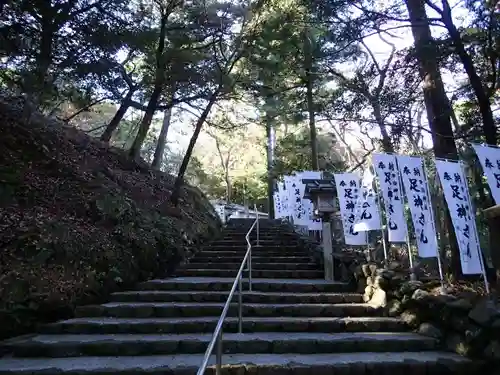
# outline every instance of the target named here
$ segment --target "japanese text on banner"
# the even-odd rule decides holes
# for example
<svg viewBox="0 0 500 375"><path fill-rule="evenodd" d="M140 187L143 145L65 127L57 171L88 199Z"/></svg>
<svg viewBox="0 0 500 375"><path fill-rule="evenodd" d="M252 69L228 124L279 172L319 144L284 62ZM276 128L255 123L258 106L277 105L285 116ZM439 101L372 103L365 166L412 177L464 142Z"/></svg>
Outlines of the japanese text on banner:
<svg viewBox="0 0 500 375"><path fill-rule="evenodd" d="M359 194L360 177L354 173L343 173L334 175L339 202L344 235L346 245L365 245L368 243L367 232L357 232L353 230L355 219L355 204Z"/></svg>
<svg viewBox="0 0 500 375"><path fill-rule="evenodd" d="M293 176L284 176L284 186L285 188L283 197L284 196L286 203L286 216L290 218L290 219L293 218L294 214L294 208L295 208L293 200L293 184L294 180Z"/></svg>
<svg viewBox="0 0 500 375"><path fill-rule="evenodd" d="M419 256L425 258L438 256L438 245L434 222L434 216L430 199L428 183L425 177L422 160L420 157L404 156L398 155L396 158L408 203L412 219Z"/></svg>
<svg viewBox="0 0 500 375"><path fill-rule="evenodd" d="M455 231L460 253L461 266L463 274L480 274L483 272L480 259L480 249L475 224L473 221L475 217L467 191L466 186L467 182L463 171L461 162L457 162L440 160L436 160L436 167L441 183Z"/></svg>
<svg viewBox="0 0 500 375"><path fill-rule="evenodd" d="M496 204L500 204L500 148L493 147L481 145L472 145L477 155L487 179L487 181Z"/></svg>
<svg viewBox="0 0 500 375"><path fill-rule="evenodd" d="M376 194L373 187L374 176L369 168L367 168L364 173L361 184L360 193L356 202L355 213L355 218L354 231L364 231L377 230L382 228L379 209Z"/></svg>
<svg viewBox="0 0 500 375"><path fill-rule="evenodd" d="M404 208L398 167L395 155L383 154L373 154L372 159L374 168L379 179L380 192L383 199L387 221L388 233L388 238L390 242L406 242L407 238L407 230L406 219L404 213Z"/></svg>
<svg viewBox="0 0 500 375"><path fill-rule="evenodd" d="M303 194L302 189L303 184L302 183L300 173L295 174L297 175L292 176L293 179L291 195L292 193L292 202L291 202L293 209L293 221L295 225L304 225L303 222L304 215L302 202L302 198Z"/></svg>
<svg viewBox="0 0 500 375"><path fill-rule="evenodd" d="M305 190L305 184L301 181L304 179L317 179L321 178L321 172L313 171L306 171L302 172L298 172L294 177L293 192L295 208L294 213L294 224L299 225L307 226L311 230L319 230L317 222L313 219L311 215L313 210L311 206L312 204L309 199L304 199L303 197Z"/></svg>
<svg viewBox="0 0 500 375"><path fill-rule="evenodd" d="M274 192L273 196L274 208L275 218L281 218L281 208L280 193L278 192Z"/></svg>

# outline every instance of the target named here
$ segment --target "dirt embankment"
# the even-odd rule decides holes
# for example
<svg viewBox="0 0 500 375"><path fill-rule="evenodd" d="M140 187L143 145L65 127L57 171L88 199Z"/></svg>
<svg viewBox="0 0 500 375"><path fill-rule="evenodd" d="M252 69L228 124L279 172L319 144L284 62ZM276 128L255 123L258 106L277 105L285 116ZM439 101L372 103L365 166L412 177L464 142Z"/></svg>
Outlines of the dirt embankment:
<svg viewBox="0 0 500 375"><path fill-rule="evenodd" d="M173 182L172 176L150 170L147 164L130 160L121 150L111 148L75 129L37 115L26 116L22 101L0 99L0 338L32 330L39 323L71 316L76 304L99 301L109 293L142 280L167 274L184 258L192 253L201 241L213 237L220 229L220 221L207 199L197 188L187 186L183 188L181 203L178 208L170 207L168 200Z"/></svg>

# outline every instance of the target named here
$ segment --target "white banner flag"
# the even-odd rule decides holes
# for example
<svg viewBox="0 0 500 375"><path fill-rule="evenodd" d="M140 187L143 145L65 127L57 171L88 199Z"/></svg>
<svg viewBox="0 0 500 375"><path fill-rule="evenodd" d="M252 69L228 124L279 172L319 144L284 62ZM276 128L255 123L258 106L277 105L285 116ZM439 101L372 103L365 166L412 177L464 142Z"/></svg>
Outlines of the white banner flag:
<svg viewBox="0 0 500 375"><path fill-rule="evenodd" d="M373 166L379 179L380 190L380 194L383 198L386 216L388 231L388 236L389 242L406 242L407 238L407 225L404 210L403 200L398 168L395 155L386 154L373 154L372 158Z"/></svg>
<svg viewBox="0 0 500 375"><path fill-rule="evenodd" d="M423 258L434 257L438 257L438 245L434 222L434 215L430 198L428 183L424 173L422 158L419 157L405 156L398 155L396 158L408 203L412 219L419 256Z"/></svg>
<svg viewBox="0 0 500 375"><path fill-rule="evenodd" d="M373 188L373 181L375 177L369 168L367 168L364 173L361 183L360 193L356 202L355 215L355 224L353 229L356 231L364 231L377 230L382 228L376 194Z"/></svg>
<svg viewBox="0 0 500 375"><path fill-rule="evenodd" d="M313 213L312 212L314 210L311 210L311 216L308 226L308 229L311 231L322 231L323 227L323 224L321 218L315 218Z"/></svg>
<svg viewBox="0 0 500 375"><path fill-rule="evenodd" d="M307 221L307 225L309 230L319 231L322 230L322 221L318 218L314 218L314 207L313 202L309 199L303 199L303 205L305 212L305 221ZM302 173L302 179L322 179L322 172L318 171L306 171ZM302 196L304 195L305 189L305 184L303 184Z"/></svg>
<svg viewBox="0 0 500 375"><path fill-rule="evenodd" d="M291 202L293 209L293 219L294 225L304 225L304 216L305 214L302 201L303 192L302 189L303 185L301 179L300 173L293 176L292 191L292 202Z"/></svg>
<svg viewBox="0 0 500 375"><path fill-rule="evenodd" d="M356 232L353 228L355 220L355 205L358 198L360 182L360 177L354 173L341 173L339 174L334 174L334 177L336 185L337 194L339 201L345 244L350 245L365 245L368 243L367 232Z"/></svg>
<svg viewBox="0 0 500 375"><path fill-rule="evenodd" d="M278 192L280 204L280 214L279 212L280 217L278 218L285 218L287 215L287 210L286 206L285 193L284 195L285 189L284 190L285 183L283 182L278 182Z"/></svg>
<svg viewBox="0 0 500 375"><path fill-rule="evenodd" d="M273 196L274 208L274 215L276 219L282 218L281 217L281 197L279 191L275 192L274 192Z"/></svg>
<svg viewBox="0 0 500 375"><path fill-rule="evenodd" d="M294 224L299 225L315 227L314 221L310 215L312 213L312 209L309 208L312 203L309 199L304 199L305 185L302 181L304 179L321 179L321 172L315 171L304 171L302 172L297 172L294 177L295 179L293 187L294 201Z"/></svg>
<svg viewBox="0 0 500 375"><path fill-rule="evenodd" d="M461 162L457 162L440 160L436 160L436 168L443 188L444 194L450 213L456 235L460 253L461 265L463 274L479 274L483 273L481 265L480 254L480 248L475 223L475 214L472 209L470 199L467 193L467 182L463 171Z"/></svg>
<svg viewBox="0 0 500 375"><path fill-rule="evenodd" d="M284 183L283 200L285 203L285 211L284 213L286 217L291 218L293 217L294 204L292 204L293 194L292 195L293 189L293 184L294 180L293 176L284 176Z"/></svg>
<svg viewBox="0 0 500 375"><path fill-rule="evenodd" d="M221 204L216 204L215 206L215 210L217 213L222 222L225 223L225 206Z"/></svg>
<svg viewBox="0 0 500 375"><path fill-rule="evenodd" d="M500 148L497 148L484 145L471 144L476 153L480 162L487 180L492 195L496 204L500 204Z"/></svg>

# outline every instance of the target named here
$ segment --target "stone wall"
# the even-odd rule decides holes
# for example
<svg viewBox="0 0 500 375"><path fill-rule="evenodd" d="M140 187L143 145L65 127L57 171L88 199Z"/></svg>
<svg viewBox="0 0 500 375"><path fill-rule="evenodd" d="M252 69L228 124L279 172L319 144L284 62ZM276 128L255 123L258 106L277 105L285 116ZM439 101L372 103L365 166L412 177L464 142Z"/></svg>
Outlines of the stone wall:
<svg viewBox="0 0 500 375"><path fill-rule="evenodd" d="M360 292L364 293L364 301L375 307L383 308L387 316L400 317L410 325L416 332L439 339L443 348L468 357L491 361L498 365L500 361L500 307L488 298L482 297L472 292L456 293L452 294L442 290L440 283L436 280L418 281L410 281L408 273L398 262L392 262L385 267L381 264L369 263L358 266L355 271L355 278Z"/></svg>

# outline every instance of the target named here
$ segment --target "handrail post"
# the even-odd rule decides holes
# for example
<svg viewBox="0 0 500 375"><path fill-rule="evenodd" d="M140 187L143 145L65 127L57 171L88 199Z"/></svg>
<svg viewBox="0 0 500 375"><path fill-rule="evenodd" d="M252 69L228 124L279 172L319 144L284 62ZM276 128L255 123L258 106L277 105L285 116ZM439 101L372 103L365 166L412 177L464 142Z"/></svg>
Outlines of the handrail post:
<svg viewBox="0 0 500 375"><path fill-rule="evenodd" d="M221 330L218 336L216 346L217 344L216 351L216 375L221 375L222 354L222 330Z"/></svg>
<svg viewBox="0 0 500 375"><path fill-rule="evenodd" d="M242 275L240 275L239 278L238 286L239 290L238 299L238 332L241 333L243 328L242 325Z"/></svg>

